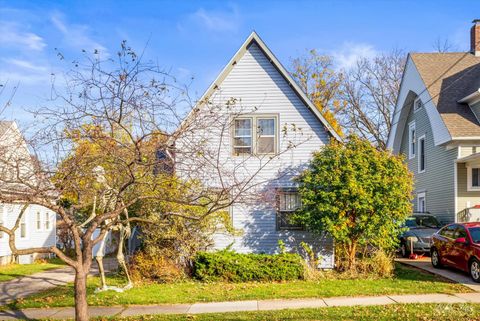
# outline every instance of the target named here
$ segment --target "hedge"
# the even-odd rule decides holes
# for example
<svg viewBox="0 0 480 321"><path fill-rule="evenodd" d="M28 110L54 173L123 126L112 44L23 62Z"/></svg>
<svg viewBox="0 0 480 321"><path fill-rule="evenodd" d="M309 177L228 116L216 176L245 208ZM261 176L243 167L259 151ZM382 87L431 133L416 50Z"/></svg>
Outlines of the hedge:
<svg viewBox="0 0 480 321"><path fill-rule="evenodd" d="M297 254L289 254L291 253L268 255L270 254L242 254L229 250L223 250L215 252L198 252L194 260L193 277L199 280L208 282L213 281L239 282L256 281L272 281L295 280L304 279L304 263L302 258Z"/></svg>

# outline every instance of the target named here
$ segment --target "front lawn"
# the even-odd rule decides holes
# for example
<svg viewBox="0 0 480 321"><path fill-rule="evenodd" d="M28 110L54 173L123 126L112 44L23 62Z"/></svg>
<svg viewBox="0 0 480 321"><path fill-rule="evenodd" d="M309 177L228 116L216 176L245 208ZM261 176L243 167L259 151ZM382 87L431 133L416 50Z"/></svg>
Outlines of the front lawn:
<svg viewBox="0 0 480 321"><path fill-rule="evenodd" d="M42 261L36 262L33 264L11 264L3 266L0 266L0 282L8 281L16 278L40 272L51 269L62 267L62 263L58 260L50 260L46 262Z"/></svg>
<svg viewBox="0 0 480 321"><path fill-rule="evenodd" d="M94 290L99 284L99 278L91 277L88 282L88 300L90 305L99 306L141 304L163 304L241 300L287 298L318 297L351 296L394 294L448 293L471 292L468 288L416 269L397 264L395 273L395 277L382 279L333 279L329 278L316 281L302 281L259 283L213 283L185 282L170 284L150 284L140 285L123 293L117 293L112 291L93 294ZM73 284L46 291L32 296L12 303L8 306L13 309L36 307L50 307L73 306ZM109 284L124 282L119 277L109 277Z"/></svg>
<svg viewBox="0 0 480 321"><path fill-rule="evenodd" d="M334 307L315 309L283 310L279 311L240 312L230 313L220 313L189 315L160 315L124 318L115 317L115 320L131 321L135 320L166 321L207 321L211 320L224 321L248 321L262 321L267 320L272 321L287 320L291 321L320 320L383 320L387 321L396 320L400 321L413 320L459 321L476 320L480 319L480 305L474 304L406 304L402 305L340 307Z"/></svg>

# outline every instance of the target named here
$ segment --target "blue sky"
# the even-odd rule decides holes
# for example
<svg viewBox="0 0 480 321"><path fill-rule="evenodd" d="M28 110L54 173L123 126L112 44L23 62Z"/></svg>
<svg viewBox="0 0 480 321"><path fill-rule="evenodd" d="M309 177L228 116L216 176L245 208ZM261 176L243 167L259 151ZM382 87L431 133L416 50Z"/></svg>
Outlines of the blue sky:
<svg viewBox="0 0 480 321"><path fill-rule="evenodd" d="M425 52L432 51L434 42L438 39L447 39L460 51L468 50L471 19L480 18L480 1L440 1L245 1L118 1L0 1L0 82L11 84L20 84L12 105L3 117L25 121L29 119L22 110L44 104L50 93L51 73L58 74L67 68L69 62L81 56L81 49L92 51L97 48L105 56L114 54L122 40L126 39L133 48L143 49L147 44L145 56L156 61L177 76L180 81L187 82L194 76L191 95L199 97L252 30L256 30L284 65L288 66L291 58L303 54L306 49L316 49L322 53L333 55L340 67L347 67L359 56L372 56L379 52L399 47L408 51ZM66 58L63 62L57 58L55 48L60 49Z"/></svg>

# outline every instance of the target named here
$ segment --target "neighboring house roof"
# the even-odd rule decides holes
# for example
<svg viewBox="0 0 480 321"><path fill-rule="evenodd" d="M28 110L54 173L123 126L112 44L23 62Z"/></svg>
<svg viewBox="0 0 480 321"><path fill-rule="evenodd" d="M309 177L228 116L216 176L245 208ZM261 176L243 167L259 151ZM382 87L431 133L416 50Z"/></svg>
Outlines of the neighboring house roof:
<svg viewBox="0 0 480 321"><path fill-rule="evenodd" d="M210 97L220 85L236 64L243 56L252 43L256 43L275 68L279 71L280 75L286 80L289 85L306 106L312 111L317 118L325 127L330 134L335 138L340 141L342 140L340 136L333 128L303 91L294 80L289 73L270 50L256 32L252 32L236 53L203 95L199 101L200 105L207 101Z"/></svg>
<svg viewBox="0 0 480 321"><path fill-rule="evenodd" d="M0 121L0 139L14 123L13 121Z"/></svg>
<svg viewBox="0 0 480 321"><path fill-rule="evenodd" d="M480 137L480 123L468 105L457 102L480 88L480 58L468 52L459 52L457 53L412 53L410 55L440 115L452 138L467 137Z"/></svg>

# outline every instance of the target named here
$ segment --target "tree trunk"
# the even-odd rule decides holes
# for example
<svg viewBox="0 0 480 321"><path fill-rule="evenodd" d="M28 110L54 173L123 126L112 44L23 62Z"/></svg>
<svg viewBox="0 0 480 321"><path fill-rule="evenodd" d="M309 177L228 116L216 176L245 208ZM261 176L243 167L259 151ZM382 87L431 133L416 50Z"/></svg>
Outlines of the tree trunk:
<svg viewBox="0 0 480 321"><path fill-rule="evenodd" d="M83 268L78 268L80 269L76 270L74 285L75 309L75 321L88 321L88 310L86 284L87 278L87 274Z"/></svg>
<svg viewBox="0 0 480 321"><path fill-rule="evenodd" d="M348 247L348 266L349 270L352 270L354 268L356 261L356 253L357 243L353 241L352 242Z"/></svg>

